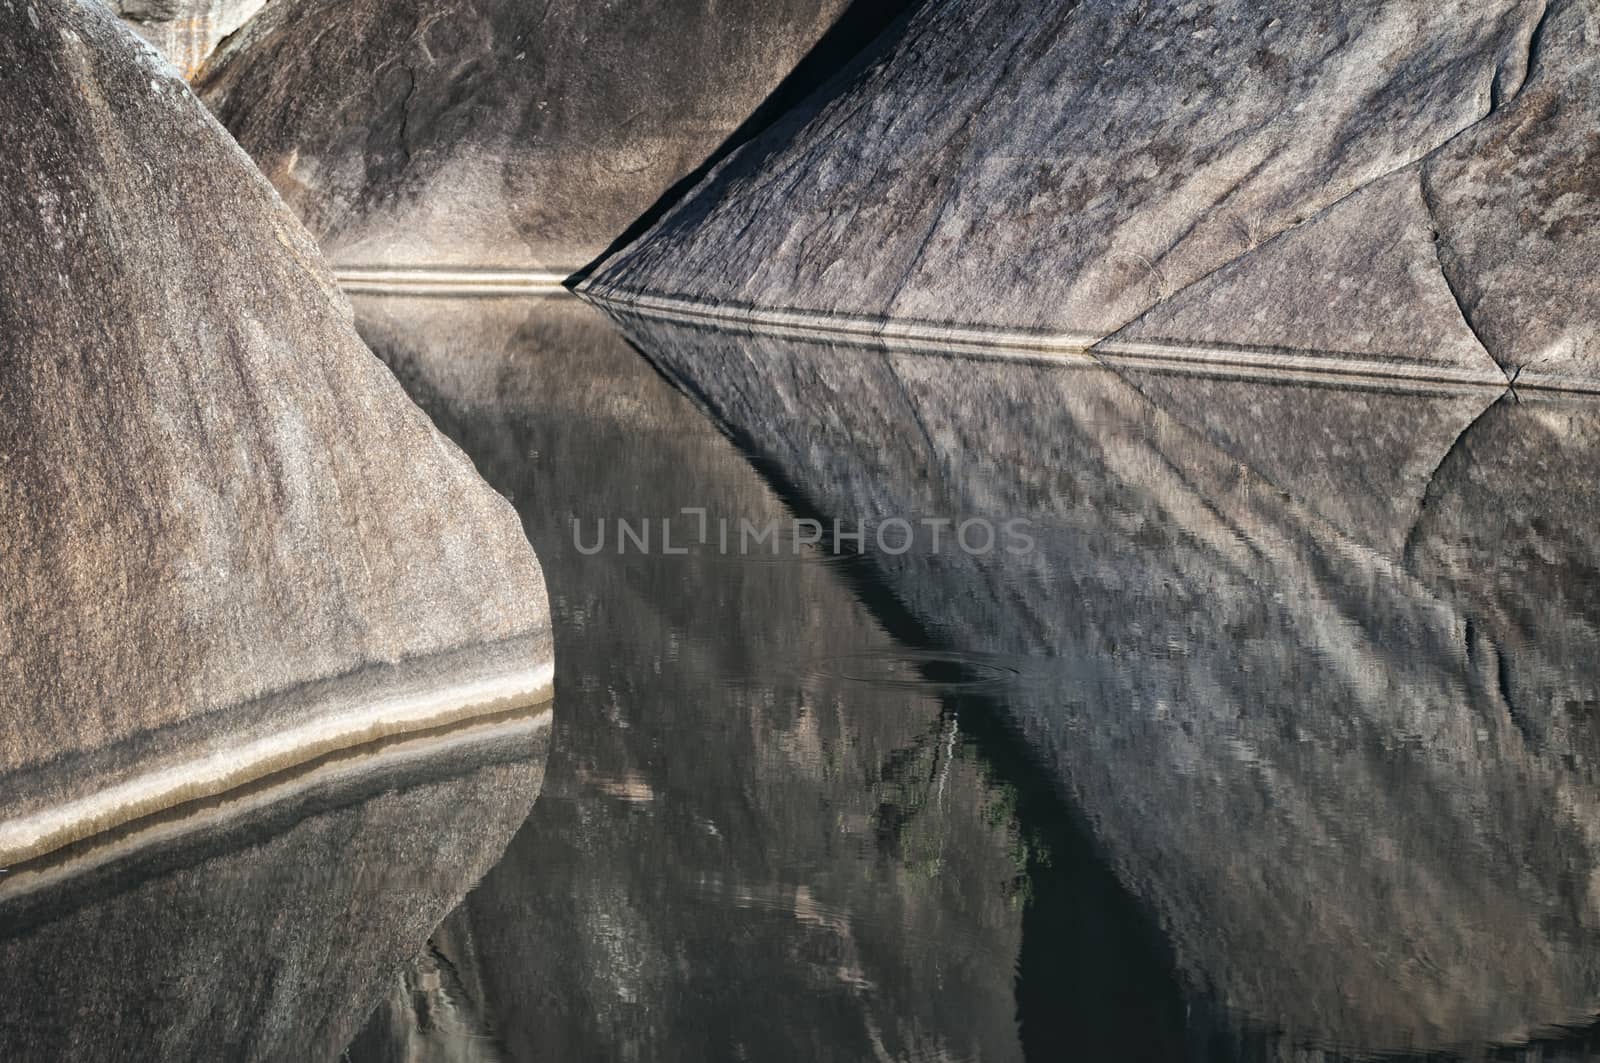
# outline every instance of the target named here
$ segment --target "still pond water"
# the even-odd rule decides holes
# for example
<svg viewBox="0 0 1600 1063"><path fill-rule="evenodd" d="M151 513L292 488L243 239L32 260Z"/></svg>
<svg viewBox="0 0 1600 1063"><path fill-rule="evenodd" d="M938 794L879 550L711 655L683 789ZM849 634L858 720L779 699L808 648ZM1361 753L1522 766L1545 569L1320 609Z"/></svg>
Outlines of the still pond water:
<svg viewBox="0 0 1600 1063"><path fill-rule="evenodd" d="M356 1049L455 1030L509 1059L921 1060L1584 1056L1600 994L1600 683L1599 490L1574 472L1600 459L1600 413L1587 400L1246 381L811 344L638 320L614 325L576 299L532 302L361 301L363 332L419 401L520 509L551 586L561 680L544 792L502 859L435 938L434 951ZM436 983L451 1019L417 1033L416 988L428 970L472 972ZM777 546L745 534L775 523Z"/></svg>
<svg viewBox="0 0 1600 1063"><path fill-rule="evenodd" d="M34 957L27 994L72 1021L149 1010L167 1031L148 1059L247 1058L259 1038L357 1062L455 1060L1078 1060L1587 1059L1600 1038L1600 486L1600 405L1589 400L1313 380L1255 382L943 352L890 352L607 317L573 297L442 299L356 297L360 332L418 402L518 509L548 581L557 640L554 713L501 719L390 753L292 798L274 797L227 827L80 875L69 893L6 901L7 938ZM182 1018L221 1012L238 1043L196 1044ZM336 1015L362 1012L379 1005L352 1043Z"/></svg>

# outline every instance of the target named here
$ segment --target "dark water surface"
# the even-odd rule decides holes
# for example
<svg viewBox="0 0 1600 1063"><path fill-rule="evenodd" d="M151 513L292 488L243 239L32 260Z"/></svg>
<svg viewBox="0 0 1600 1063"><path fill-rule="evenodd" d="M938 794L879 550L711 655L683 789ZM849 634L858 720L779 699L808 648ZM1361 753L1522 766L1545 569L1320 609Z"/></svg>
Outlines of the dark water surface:
<svg viewBox="0 0 1600 1063"><path fill-rule="evenodd" d="M552 712L478 722L329 765L56 861L0 880L0 1041L25 1059L676 1060L1069 1060L1590 1059L1600 992L1600 404L1567 398L1246 381L810 344L631 319L614 324L575 298L436 299L365 296L354 300L362 333L416 399L518 508L543 565L556 622L557 698ZM739 521L774 537L740 547Z"/></svg>
<svg viewBox="0 0 1600 1063"><path fill-rule="evenodd" d="M619 331L573 298L538 301L359 300L363 335L494 486L516 500L551 585L559 654L556 721L544 795L502 859L401 979L351 1058L398 1058L400 1048L508 1059L1028 1059L1583 1058L1600 995L1599 489L1600 408L1585 400L1234 381L816 345L632 320ZM951 545L951 530L1020 520L1031 549ZM779 523L778 551L719 538L721 519ZM617 535L616 519L653 524L650 550ZM938 547L923 520L951 520Z"/></svg>

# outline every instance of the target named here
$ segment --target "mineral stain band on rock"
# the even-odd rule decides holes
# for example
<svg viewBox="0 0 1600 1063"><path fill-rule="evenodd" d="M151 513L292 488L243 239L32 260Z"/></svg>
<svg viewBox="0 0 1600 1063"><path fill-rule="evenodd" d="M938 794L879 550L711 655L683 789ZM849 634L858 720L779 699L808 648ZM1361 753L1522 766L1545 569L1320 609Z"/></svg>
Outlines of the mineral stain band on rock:
<svg viewBox="0 0 1600 1063"><path fill-rule="evenodd" d="M1507 385L1507 375L1493 367L1427 364L1400 357L1378 358L1335 351L1313 351L1233 345L1109 339L1093 346L1092 353L1107 365L1149 369L1165 368L1212 375L1244 374L1270 380L1296 381L1325 380L1351 383L1389 381L1434 385L1439 384L1474 385L1503 391Z"/></svg>
<svg viewBox="0 0 1600 1063"><path fill-rule="evenodd" d="M1028 358L1088 357L1098 337L1087 333L1014 330L789 309L722 304L655 294L623 294L580 286L578 293L584 298L613 313L635 314L655 320L747 330L759 334L851 344L864 343L894 349L910 349L932 353L944 351Z"/></svg>
<svg viewBox="0 0 1600 1063"><path fill-rule="evenodd" d="M382 775L385 785L393 785L393 774L410 775L428 765L441 765L455 755L475 764L491 758L490 752L524 742L549 730L554 711L545 699L447 720L435 726L411 729L301 760L208 798L197 798L110 828L14 866L0 880L0 903L7 903L112 863L134 852L165 844L209 828L226 827L253 813L318 789L367 785Z"/></svg>
<svg viewBox="0 0 1600 1063"><path fill-rule="evenodd" d="M456 268L351 267L334 269L334 275L343 290L350 293L466 296L471 295L547 294L563 291L564 280L576 270L507 270Z"/></svg>
<svg viewBox="0 0 1600 1063"><path fill-rule="evenodd" d="M1110 366L1177 370L1191 373L1363 386L1450 385L1505 390L1508 376L1492 365L1455 365L1422 362L1399 355L1386 358L1332 351L1102 338L1089 333L1006 330L990 327L718 304L654 294L629 294L580 288L580 295L614 315L691 325L707 325L788 339L870 346L887 350L1030 361L1094 360ZM1600 391L1600 381L1590 386L1568 378L1552 381L1530 376L1517 380L1518 387Z"/></svg>
<svg viewBox="0 0 1600 1063"><path fill-rule="evenodd" d="M197 751L190 758L149 768L88 795L0 822L0 866L9 866L38 858L95 835L193 801L216 796L339 751L353 749L390 736L423 731L548 701L553 695L554 664L548 661L531 667L495 667L435 689L409 689L403 680L391 694L352 704L352 694L371 694L372 677L364 674L324 690L312 718L278 733L248 737L237 744Z"/></svg>
<svg viewBox="0 0 1600 1063"><path fill-rule="evenodd" d="M516 513L413 403L354 331L348 305L308 234L171 68L100 4L39 0L0 6L0 137L15 148L0 157L0 236L12 267L0 281L0 389L7 407L0 438L0 720L0 866L11 866L196 799L213 797L334 751L549 697L553 654L545 584Z"/></svg>
<svg viewBox="0 0 1600 1063"><path fill-rule="evenodd" d="M1275 370L1595 391L1600 385L1591 186L1600 91L1593 4L1584 0L1499 0L1477 4L1374 0L1337 6L1219 0L1152 5L1135 0L1045 5L1014 0L957 0L920 6L787 115L717 164L646 231L593 265L582 290L645 310L661 295L692 306L757 306L865 321L940 321L1008 343L1014 335L1042 335L1126 357L1217 363L1218 373Z"/></svg>

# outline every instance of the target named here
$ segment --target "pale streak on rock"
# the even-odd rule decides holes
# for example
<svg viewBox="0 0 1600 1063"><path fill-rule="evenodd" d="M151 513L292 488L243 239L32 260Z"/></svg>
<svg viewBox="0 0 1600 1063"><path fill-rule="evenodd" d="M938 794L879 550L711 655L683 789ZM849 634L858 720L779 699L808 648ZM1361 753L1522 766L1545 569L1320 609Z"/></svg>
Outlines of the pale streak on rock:
<svg viewBox="0 0 1600 1063"><path fill-rule="evenodd" d="M566 0L535 4L508 0L276 0L221 47L197 82L204 97L308 226L331 261L342 267L477 267L570 273L590 261L673 184L691 172L749 116L849 6L848 0L762 0L731 11L710 0L661 0L646 4L597 4Z"/></svg>
<svg viewBox="0 0 1600 1063"><path fill-rule="evenodd" d="M158 822L0 877L0 960L9 992L0 995L0 1047L9 1063L51 1063L66 1058L224 1059L247 1061L336 1059L379 999L381 975L400 966L502 853L541 790L550 732L548 709L393 741L342 756Z"/></svg>
<svg viewBox="0 0 1600 1063"><path fill-rule="evenodd" d="M192 79L218 44L252 17L269 0L106 0L109 6L177 68L186 79Z"/></svg>
<svg viewBox="0 0 1600 1063"><path fill-rule="evenodd" d="M256 170L172 71L99 4L36 0L37 29L19 6L0 7L1 246L7 248L9 281L0 283L0 386L8 411L0 426L0 774L7 855L37 856L46 847L329 750L468 710L493 711L504 696L546 695L553 652L543 579L515 514L414 405L354 332L349 307L308 236Z"/></svg>

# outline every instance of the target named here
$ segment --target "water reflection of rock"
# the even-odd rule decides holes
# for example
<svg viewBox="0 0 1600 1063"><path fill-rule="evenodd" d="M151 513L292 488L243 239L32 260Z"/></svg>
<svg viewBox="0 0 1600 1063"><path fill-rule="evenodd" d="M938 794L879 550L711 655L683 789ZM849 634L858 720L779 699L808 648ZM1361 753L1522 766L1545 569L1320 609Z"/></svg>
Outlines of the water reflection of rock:
<svg viewBox="0 0 1600 1063"><path fill-rule="evenodd" d="M344 756L176 816L0 876L0 1053L7 1061L106 1060L332 1060L358 1028L395 972L501 853L538 794L548 745L550 709L545 708L400 740Z"/></svg>
<svg viewBox="0 0 1600 1063"><path fill-rule="evenodd" d="M1109 370L823 347L632 320L630 335L729 431L821 513L847 521L929 516L1030 519L1039 547L1029 554L867 550L885 588L948 647L1011 657L1024 675L1004 698L1013 720L1089 820L1125 885L1155 909L1192 992L1288 1043L1311 1041L1374 1051L1515 1040L1555 1024L1583 1021L1600 1007L1600 844L1589 725L1595 689L1593 494L1579 479L1593 433L1587 406L1502 402L1474 421L1485 399L1411 397L1410 438L1387 429L1398 404L1329 391L1303 404L1236 382L1234 419L1178 378L1140 385L1208 431L1196 432ZM1396 491L1394 512L1347 496L1362 486ZM1270 432L1269 478L1240 462ZM1322 470L1322 461L1370 461L1366 470ZM1320 423L1271 411L1323 409Z"/></svg>
<svg viewBox="0 0 1600 1063"><path fill-rule="evenodd" d="M573 518L667 516L688 504L759 521L788 512L740 455L588 308L568 297L539 303L356 299L361 332L440 425L473 455L486 479L514 498L540 498L523 512L550 581L564 668L549 786L503 863L452 919L451 942L434 943L447 956L469 937L483 1020L511 1058L790 1059L1019 1058L1015 969L1028 899L1029 840L1017 827L1018 790L997 776L958 721L971 701L921 680L930 663L897 647L850 595L845 568L809 559L737 558L696 549L685 557L581 556L572 545ZM1077 948L1041 939L1040 951L1077 960L1102 992L1144 993L1143 1008L1176 1012L1166 974L1135 939L1138 917L1084 899L1119 892L1104 870L1062 847L1061 912L1092 908L1101 919ZM1172 1024L1117 1034L1136 1049L1170 1033ZM369 1029L355 1048L375 1051L399 1036ZM377 1022L403 1028L407 1006L399 997ZM1086 1027L1105 1019L1050 1002Z"/></svg>

